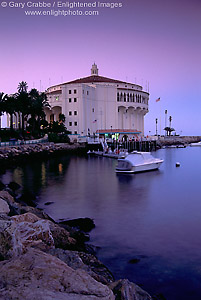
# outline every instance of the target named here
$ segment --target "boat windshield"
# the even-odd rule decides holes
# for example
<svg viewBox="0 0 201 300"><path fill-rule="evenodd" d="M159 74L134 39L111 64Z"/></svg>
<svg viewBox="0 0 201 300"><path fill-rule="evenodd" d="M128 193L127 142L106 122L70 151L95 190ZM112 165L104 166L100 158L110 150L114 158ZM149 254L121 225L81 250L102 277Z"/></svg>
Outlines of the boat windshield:
<svg viewBox="0 0 201 300"><path fill-rule="evenodd" d="M147 152L148 153L136 153L130 154L125 158L128 160L132 161L133 164L142 164L146 161L153 161L153 158L151 154Z"/></svg>

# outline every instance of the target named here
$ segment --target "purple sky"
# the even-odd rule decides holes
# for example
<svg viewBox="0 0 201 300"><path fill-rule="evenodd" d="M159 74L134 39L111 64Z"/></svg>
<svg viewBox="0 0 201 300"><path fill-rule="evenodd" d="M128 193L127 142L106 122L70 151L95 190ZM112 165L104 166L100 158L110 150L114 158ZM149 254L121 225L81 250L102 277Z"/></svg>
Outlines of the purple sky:
<svg viewBox="0 0 201 300"><path fill-rule="evenodd" d="M64 17L44 16L25 16L23 8L0 8L0 34L1 38L0 57L0 91L7 93L15 92L19 82L23 80L28 83L29 88L35 87L40 89L40 79L42 89L46 89L49 85L71 80L90 75L90 69L93 62L97 63L100 75L131 82L142 84L146 89L146 82L149 81L150 101L150 111L145 118L145 133L155 133L155 118L161 119L159 130L164 128L164 110L168 109L168 116L172 116L172 125L178 133L186 135L201 135L201 0L122 0L123 8L108 9L101 9L99 16ZM161 98L161 102L154 102L159 97ZM14 2L19 4L19 0ZM106 2L116 2L107 0Z"/></svg>

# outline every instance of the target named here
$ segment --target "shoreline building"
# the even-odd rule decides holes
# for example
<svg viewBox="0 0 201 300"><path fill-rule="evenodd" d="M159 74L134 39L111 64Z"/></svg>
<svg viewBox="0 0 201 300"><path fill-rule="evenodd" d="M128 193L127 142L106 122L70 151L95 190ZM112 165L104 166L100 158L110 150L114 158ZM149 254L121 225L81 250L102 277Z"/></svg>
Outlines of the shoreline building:
<svg viewBox="0 0 201 300"><path fill-rule="evenodd" d="M97 66L94 62L91 69L91 76L78 79L49 87L46 92L50 107L51 108L45 108L46 118L48 122L54 121L58 121L60 113L64 114L66 118L65 124L67 128L71 132L74 137L94 135L98 133L102 135L112 134L115 139L136 137L138 135L144 135L144 117L148 111L149 93L144 91L143 90L142 86L113 79L101 76L99 76Z"/></svg>

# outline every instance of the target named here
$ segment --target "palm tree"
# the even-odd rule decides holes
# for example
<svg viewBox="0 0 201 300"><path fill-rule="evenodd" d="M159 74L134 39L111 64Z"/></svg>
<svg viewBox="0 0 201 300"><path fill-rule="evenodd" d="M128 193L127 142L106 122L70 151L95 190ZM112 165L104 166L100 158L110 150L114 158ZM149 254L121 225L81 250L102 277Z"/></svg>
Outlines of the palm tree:
<svg viewBox="0 0 201 300"><path fill-rule="evenodd" d="M59 116L59 123L65 123L66 118L64 114L60 113Z"/></svg>
<svg viewBox="0 0 201 300"><path fill-rule="evenodd" d="M9 114L10 116L10 130L13 130L13 116L15 113L17 108L16 107L16 99L15 95L11 95L13 96L7 96L5 103L5 112Z"/></svg>
<svg viewBox="0 0 201 300"><path fill-rule="evenodd" d="M42 119L43 120L45 120L45 116L44 109L45 107L49 107L49 103L48 103L46 94L44 93L39 93L38 90L34 89L33 89L29 92L30 102L30 113L31 117L28 122L32 124L32 132L34 132L37 126L37 130L40 131L40 127Z"/></svg>
<svg viewBox="0 0 201 300"><path fill-rule="evenodd" d="M24 128L25 118L29 113L30 100L28 92L27 93L28 86L26 82L22 81L23 82L20 82L18 86L17 101L17 106L19 118L19 130L20 128L20 116L21 116L22 134L24 134Z"/></svg>
<svg viewBox="0 0 201 300"><path fill-rule="evenodd" d="M5 101L7 97L7 95L2 92L0 94L0 116L4 113L5 109Z"/></svg>
<svg viewBox="0 0 201 300"><path fill-rule="evenodd" d="M23 81L19 83L18 86L18 93L27 93L28 87L27 82Z"/></svg>

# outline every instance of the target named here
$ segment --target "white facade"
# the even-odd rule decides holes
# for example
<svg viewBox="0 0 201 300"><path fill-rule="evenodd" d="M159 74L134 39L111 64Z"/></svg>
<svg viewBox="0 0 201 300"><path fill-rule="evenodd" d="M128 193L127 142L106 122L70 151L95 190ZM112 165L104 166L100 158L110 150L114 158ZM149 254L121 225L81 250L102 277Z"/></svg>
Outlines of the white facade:
<svg viewBox="0 0 201 300"><path fill-rule="evenodd" d="M149 93L143 91L142 86L134 84L99 76L97 67L94 63L91 70L91 76L79 79L73 81L50 87L47 90L48 99L51 109L46 109L46 114L48 122L52 120L57 121L60 113L64 114L66 117L66 128L73 133L72 134L85 136L89 134L108 132L131 134L144 134L144 117L148 110Z"/></svg>

